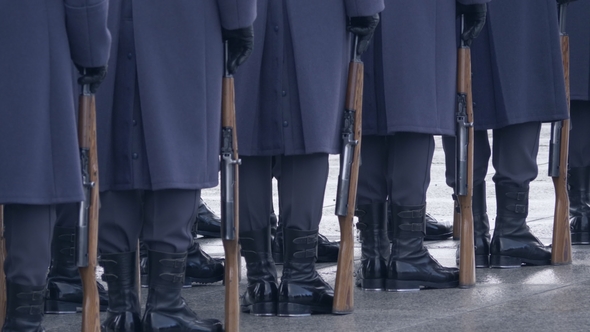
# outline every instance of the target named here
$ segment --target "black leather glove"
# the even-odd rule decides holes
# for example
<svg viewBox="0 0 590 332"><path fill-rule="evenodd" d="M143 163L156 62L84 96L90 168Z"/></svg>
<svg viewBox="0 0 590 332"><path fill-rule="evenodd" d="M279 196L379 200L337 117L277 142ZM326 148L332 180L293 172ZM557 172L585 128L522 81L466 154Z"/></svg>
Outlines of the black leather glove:
<svg viewBox="0 0 590 332"><path fill-rule="evenodd" d="M78 80L79 85L83 85L88 84L91 93L96 93L100 85L106 77L107 70L107 66L87 68L76 65L76 69L77 68L81 76Z"/></svg>
<svg viewBox="0 0 590 332"><path fill-rule="evenodd" d="M254 33L253 26L232 30L222 29L222 34L223 40L228 42L228 70L229 74L233 75L239 66L249 57L252 52L254 41Z"/></svg>
<svg viewBox="0 0 590 332"><path fill-rule="evenodd" d="M471 46L472 41L479 35L482 30L486 22L487 4L480 4L466 5L457 3L457 15L464 15L464 30L461 36L462 39L467 46Z"/></svg>
<svg viewBox="0 0 590 332"><path fill-rule="evenodd" d="M347 26L347 30L351 32L359 37L359 42L357 50L357 54L360 55L364 53L367 49L374 34L374 32L379 23L380 19L379 14L376 14L372 16L363 16L353 17L349 18Z"/></svg>
<svg viewBox="0 0 590 332"><path fill-rule="evenodd" d="M557 0L557 3L561 5L562 4L570 3L571 2L578 1L576 0Z"/></svg>

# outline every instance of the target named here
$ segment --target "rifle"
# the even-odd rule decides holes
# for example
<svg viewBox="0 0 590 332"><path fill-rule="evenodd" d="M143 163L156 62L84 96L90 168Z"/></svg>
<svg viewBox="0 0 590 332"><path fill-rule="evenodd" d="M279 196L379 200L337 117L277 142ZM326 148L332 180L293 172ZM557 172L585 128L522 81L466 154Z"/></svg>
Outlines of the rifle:
<svg viewBox="0 0 590 332"><path fill-rule="evenodd" d="M99 297L96 282L97 250L98 240L98 218L99 202L98 179L98 167L96 143L96 117L95 96L91 93L89 84L84 84L79 99L78 133L82 178L84 189L84 200L80 204L79 222L76 228L76 262L81 276L84 296L82 311L82 332L100 332L100 326Z"/></svg>
<svg viewBox="0 0 590 332"><path fill-rule="evenodd" d="M228 69L228 44L226 40L224 47L225 70L222 87L222 131L221 154L221 235L225 253L225 273L224 277L225 291L225 331L230 332L239 332L239 316L240 312L239 303L239 262L240 258L239 251L239 166L241 162L238 156L235 109L235 101L234 80Z"/></svg>
<svg viewBox="0 0 590 332"><path fill-rule="evenodd" d="M474 142L473 113L471 70L471 54L469 46L461 39L461 44L458 50L457 103L456 119L457 123L456 130L456 170L455 193L459 207L460 219L460 234L459 287L468 288L475 285L475 259L472 205L473 187L473 164ZM464 30L464 17L461 17L461 30Z"/></svg>
<svg viewBox="0 0 590 332"><path fill-rule="evenodd" d="M555 203L552 246L552 265L571 264L572 260L571 243L571 236L569 224L569 201L567 189L567 172L570 119L561 121L553 122L551 128L551 134L549 158L549 176L552 178L555 190ZM561 40L562 56L567 101L569 114L570 95L569 76L569 36L565 33L566 19L567 3L559 4L559 20Z"/></svg>
<svg viewBox="0 0 590 332"><path fill-rule="evenodd" d="M6 290L6 280L4 270L4 264L6 253L5 247L4 232L3 206L4 205L0 205L0 326L3 326L5 320L6 314L6 303L7 299Z"/></svg>
<svg viewBox="0 0 590 332"><path fill-rule="evenodd" d="M364 66L357 52L358 42L358 37L355 36L352 59L349 65L348 81L345 104L342 134L342 151L340 155L340 174L338 180L338 185L335 214L338 215L341 233L340 249L338 257L333 306L333 314L351 314L354 309L354 294L353 281L354 253L353 220L356 203L356 196L358 180L358 172L360 164L360 157L362 122L362 108L364 73Z"/></svg>

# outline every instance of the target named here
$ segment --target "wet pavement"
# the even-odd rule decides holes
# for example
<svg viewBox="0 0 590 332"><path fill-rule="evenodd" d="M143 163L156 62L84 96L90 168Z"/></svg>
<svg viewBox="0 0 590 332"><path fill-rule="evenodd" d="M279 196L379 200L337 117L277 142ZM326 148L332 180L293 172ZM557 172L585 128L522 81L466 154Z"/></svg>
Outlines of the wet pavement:
<svg viewBox="0 0 590 332"><path fill-rule="evenodd" d="M424 290L417 292L365 292L355 289L355 313L346 316L318 315L300 318L256 317L246 314L241 315L241 331L473 331L590 331L590 246L573 246L573 264L564 266L526 267L514 269L477 269L477 285L470 289ZM545 125L542 131L540 149L538 158L539 176L531 185L528 223L532 231L546 244L551 244L554 201L554 191L551 179L546 176L549 134L549 126ZM427 211L441 221L451 222L453 203L451 199L452 190L446 186L444 179L444 156L440 139L437 137L432 172L432 181L428 192ZM201 317L223 319L223 300L224 286L220 283L183 290L183 295L188 303ZM334 211L338 164L337 156L330 156L330 175L324 203L324 214L319 231L332 240L339 240L339 227ZM60 332L80 331L81 318L79 314L66 315L45 315L45 330ZM431 253L442 265L455 266L455 252L458 242L450 240L426 242ZM491 163L486 181L490 224L494 228L495 210L494 186L491 178L493 170ZM206 251L214 257L223 257L223 247L220 239L202 239L201 243ZM219 188L203 190L203 199L219 213ZM318 264L319 273L333 285L336 273L335 264ZM357 242L355 249L356 263L360 257L360 248ZM246 281L244 277L241 282L241 291L245 289ZM145 304L146 293L144 289L141 302ZM278 207L277 197L275 193L275 207Z"/></svg>

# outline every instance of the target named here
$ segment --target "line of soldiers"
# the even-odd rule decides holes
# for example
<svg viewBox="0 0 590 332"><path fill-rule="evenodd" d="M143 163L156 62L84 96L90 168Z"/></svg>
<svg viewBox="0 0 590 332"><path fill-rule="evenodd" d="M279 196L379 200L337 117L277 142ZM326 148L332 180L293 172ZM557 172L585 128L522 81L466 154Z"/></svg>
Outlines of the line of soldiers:
<svg viewBox="0 0 590 332"><path fill-rule="evenodd" d="M340 153L340 130L352 33L359 37L365 65L365 80L362 153L357 204L362 255L356 283L361 289L389 291L457 287L458 270L441 266L422 245L426 236L436 240L450 236L451 228L426 214L426 197L434 148L434 135L444 135L448 186L454 185L454 151L457 14L465 16L465 32L459 37L472 47L476 128L473 208L477 267L510 267L550 264L550 253L526 226L529 184L538 174L536 161L541 123L568 118L555 1L463 0L426 1L370 0L316 1L264 0L162 1L55 0L42 7L30 0L0 2L0 115L0 204L4 204L8 309L3 331L42 331L43 313L74 312L82 297L72 252L78 203L83 198L76 136L75 75L97 91L97 119L101 200L99 249L108 291L101 289L101 307L108 308L102 331L155 331L165 326L188 331L221 331L219 320L199 318L184 302L179 291L192 283L210 283L223 279L223 264L205 254L194 240L196 234L218 236L219 223L200 199L200 189L217 186L223 40L229 41L231 73L235 72L238 133L240 158L240 241L247 268L248 286L242 300L242 310L255 315L297 316L332 312L333 290L314 269L319 251L326 262L335 260L339 248L318 233L328 172L328 155ZM590 1L582 0L571 6L572 98L569 188L573 244L590 244L590 143L583 125L589 122ZM491 155L498 210L493 237L490 242L484 178ZM142 316L135 284L137 245L140 236L144 253L142 266L149 297ZM278 179L279 223L273 243L271 178ZM279 258L284 265L280 282L274 264ZM488 141L487 129L493 129L493 148Z"/></svg>

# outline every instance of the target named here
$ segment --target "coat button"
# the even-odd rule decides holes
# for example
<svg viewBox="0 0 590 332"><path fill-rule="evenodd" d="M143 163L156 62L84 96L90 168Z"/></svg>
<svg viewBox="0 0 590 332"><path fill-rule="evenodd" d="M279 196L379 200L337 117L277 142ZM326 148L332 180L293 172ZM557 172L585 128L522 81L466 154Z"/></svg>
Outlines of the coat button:
<svg viewBox="0 0 590 332"><path fill-rule="evenodd" d="M137 121L136 120L132 120L132 124L133 126L137 126Z"/></svg>
<svg viewBox="0 0 590 332"><path fill-rule="evenodd" d="M133 153L132 156L133 159L138 159L138 153Z"/></svg>
<svg viewBox="0 0 590 332"><path fill-rule="evenodd" d="M282 92L282 96L284 97L288 94L287 93L284 89Z"/></svg>
<svg viewBox="0 0 590 332"><path fill-rule="evenodd" d="M288 127L289 124L288 121L283 121L283 127Z"/></svg>
<svg viewBox="0 0 590 332"><path fill-rule="evenodd" d="M132 53L128 53L127 55L128 59L132 59L132 55L133 57Z"/></svg>
<svg viewBox="0 0 590 332"><path fill-rule="evenodd" d="M279 26L277 25L274 26L274 31L278 32L279 30Z"/></svg>

